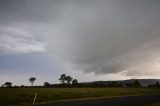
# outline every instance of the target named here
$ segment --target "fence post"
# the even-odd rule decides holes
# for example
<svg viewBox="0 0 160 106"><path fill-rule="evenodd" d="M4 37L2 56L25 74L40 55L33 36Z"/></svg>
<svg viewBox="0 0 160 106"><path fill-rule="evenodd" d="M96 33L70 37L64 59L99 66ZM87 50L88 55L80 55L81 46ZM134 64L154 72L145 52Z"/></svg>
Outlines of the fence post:
<svg viewBox="0 0 160 106"><path fill-rule="evenodd" d="M34 105L36 100L37 94L37 92L36 92L34 97L33 104Z"/></svg>

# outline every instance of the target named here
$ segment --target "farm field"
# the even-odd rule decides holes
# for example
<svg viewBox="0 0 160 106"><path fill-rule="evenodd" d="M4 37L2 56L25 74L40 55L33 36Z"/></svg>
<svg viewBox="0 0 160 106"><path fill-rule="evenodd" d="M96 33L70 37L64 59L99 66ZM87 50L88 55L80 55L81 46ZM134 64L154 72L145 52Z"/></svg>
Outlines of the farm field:
<svg viewBox="0 0 160 106"><path fill-rule="evenodd" d="M140 88L0 88L0 105L13 105L17 106L22 105L28 105L32 104L35 93L35 92L39 93L37 95L36 104L38 103L42 103L58 101L70 100L79 99L86 99L103 98L107 98L119 96L135 95L139 95L156 93L160 93L160 89L156 89Z"/></svg>

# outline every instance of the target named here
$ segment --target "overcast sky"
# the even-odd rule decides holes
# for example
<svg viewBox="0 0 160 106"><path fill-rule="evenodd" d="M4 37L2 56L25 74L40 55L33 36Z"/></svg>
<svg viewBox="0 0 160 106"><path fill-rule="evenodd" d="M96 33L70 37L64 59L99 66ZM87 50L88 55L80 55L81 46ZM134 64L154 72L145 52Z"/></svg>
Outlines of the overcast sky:
<svg viewBox="0 0 160 106"><path fill-rule="evenodd" d="M33 76L37 78L36 84L41 85L46 81L53 83L59 83L58 78L63 73L70 75L74 78L77 78L80 82L100 80L118 80L134 78L160 78L160 0L0 0L0 85L7 81L13 82L13 85L22 85L20 84L28 85L29 83L28 79Z"/></svg>

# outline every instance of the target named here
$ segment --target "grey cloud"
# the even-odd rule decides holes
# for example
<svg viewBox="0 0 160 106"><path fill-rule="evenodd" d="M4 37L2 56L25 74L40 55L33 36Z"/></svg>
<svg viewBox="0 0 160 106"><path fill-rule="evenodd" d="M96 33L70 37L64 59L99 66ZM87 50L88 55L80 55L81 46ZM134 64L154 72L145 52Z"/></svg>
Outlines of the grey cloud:
<svg viewBox="0 0 160 106"><path fill-rule="evenodd" d="M152 68L148 68L148 70L143 70L143 66L144 68L147 61L151 66L154 59L159 58L157 54L160 50L152 45L159 45L159 32L155 34L159 29L159 21L160 15L158 11L158 4L152 4L150 5L146 2L140 2L140 4L135 4L137 3L132 4L123 2L124 4L117 5L116 3L112 5L104 4L99 5L97 4L90 4L86 6L81 6L84 8L79 8L76 3L72 8L66 7L65 16L61 22L62 26L59 27L60 33L57 38L55 34L55 42L53 41L51 48L55 54L58 50L58 53L62 59L62 60L66 60L67 63L71 65L76 69L81 70L85 72L93 72L98 74L118 73L122 71L127 70L128 74L126 75L144 75L147 73L152 72ZM58 45L59 49L55 49L54 45ZM154 44L150 44L151 41ZM140 71L145 71L143 73Z"/></svg>
<svg viewBox="0 0 160 106"><path fill-rule="evenodd" d="M48 22L52 21L55 22L59 15L61 15L62 14L58 13L62 11L63 2L65 1L53 0L47 0L47 2L43 0L26 0L17 0L13 1L7 0L1 0L0 3L0 23L3 24L20 23L26 22L29 23L37 23Z"/></svg>
<svg viewBox="0 0 160 106"><path fill-rule="evenodd" d="M147 0L137 0L133 1L129 0L112 0L106 1L102 0L96 1L73 1L71 0L58 2L56 1L49 1L49 0L42 3L42 0L38 3L37 1L31 2L23 2L24 7L19 7L15 8L15 4L12 4L14 9L12 14L15 13L11 19L10 17L8 9L4 8L2 12L3 16L9 16L3 21L10 20L20 22L24 23L30 32L35 33L36 37L44 40L48 45L47 52L53 54L53 58L59 59L62 63L70 65L73 69L78 70L85 72L93 72L96 74L100 74L117 73L121 72L126 71L128 76L137 75L146 75L151 72L155 71L156 73L158 69L156 59L159 58L160 48L156 45L159 45L160 37L160 31L159 33L160 25L160 12L159 14L160 6L160 2L156 0L151 1ZM20 13L16 13L17 10ZM30 23L26 23L29 21ZM143 68L147 66L147 68Z"/></svg>
<svg viewBox="0 0 160 106"><path fill-rule="evenodd" d="M0 30L0 52L1 54L5 54L8 53L6 54L19 53L24 53L41 52L45 52L45 47L47 44L47 43L39 41L35 39L34 40L34 35L31 34L27 32L20 29L18 29L10 27L1 27Z"/></svg>

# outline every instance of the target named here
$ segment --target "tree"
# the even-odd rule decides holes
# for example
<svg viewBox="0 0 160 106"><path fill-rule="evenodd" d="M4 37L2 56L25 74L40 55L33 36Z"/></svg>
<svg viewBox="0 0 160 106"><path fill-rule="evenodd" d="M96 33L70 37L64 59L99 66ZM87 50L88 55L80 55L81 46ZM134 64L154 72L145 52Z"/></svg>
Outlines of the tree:
<svg viewBox="0 0 160 106"><path fill-rule="evenodd" d="M12 83L11 82L7 82L3 85L5 85L5 87L12 87Z"/></svg>
<svg viewBox="0 0 160 106"><path fill-rule="evenodd" d="M76 79L72 80L72 84L75 85L79 84L78 83L78 81L79 80Z"/></svg>
<svg viewBox="0 0 160 106"><path fill-rule="evenodd" d="M22 88L26 86L22 85L20 87Z"/></svg>
<svg viewBox="0 0 160 106"><path fill-rule="evenodd" d="M50 87L52 85L48 82L44 82L44 87Z"/></svg>
<svg viewBox="0 0 160 106"><path fill-rule="evenodd" d="M35 77L31 77L29 80L29 82L31 82L32 87L33 85L33 84L36 79Z"/></svg>
<svg viewBox="0 0 160 106"><path fill-rule="evenodd" d="M155 87L160 87L160 86L159 82L156 82Z"/></svg>
<svg viewBox="0 0 160 106"><path fill-rule="evenodd" d="M69 85L70 83L71 82L73 78L70 76L66 76L65 80L66 80Z"/></svg>
<svg viewBox="0 0 160 106"><path fill-rule="evenodd" d="M141 87L141 85L139 81L137 80L136 80L133 82L135 87Z"/></svg>
<svg viewBox="0 0 160 106"><path fill-rule="evenodd" d="M62 83L63 85L66 79L66 74L62 74L59 79Z"/></svg>
<svg viewBox="0 0 160 106"><path fill-rule="evenodd" d="M126 83L126 86L129 87L142 87L142 86L138 80L135 80L131 83Z"/></svg>
<svg viewBox="0 0 160 106"><path fill-rule="evenodd" d="M114 81L110 81L112 82L108 82L107 87L124 87L122 83L120 82Z"/></svg>

